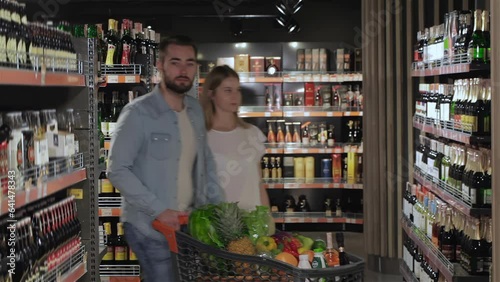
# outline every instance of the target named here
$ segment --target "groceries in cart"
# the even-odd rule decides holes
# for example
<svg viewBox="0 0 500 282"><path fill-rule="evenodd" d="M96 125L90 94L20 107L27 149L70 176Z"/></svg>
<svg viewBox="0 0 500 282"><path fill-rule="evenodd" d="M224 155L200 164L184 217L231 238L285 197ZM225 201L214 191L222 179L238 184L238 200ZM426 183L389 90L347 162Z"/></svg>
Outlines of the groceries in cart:
<svg viewBox="0 0 500 282"><path fill-rule="evenodd" d="M321 253L326 263L324 267L335 267L349 262L344 252L343 233L337 233L338 250L334 248L332 233L327 233L327 240L326 244L322 239L313 239L300 234L281 231L275 231L275 225L268 206L258 206L253 210L248 211L239 208L237 203L222 203L217 205L206 205L192 212L188 222L188 233L194 238L206 244L235 254L259 256L275 259L299 267L300 255L307 255L313 268L320 268L322 264L314 264L314 257Z"/></svg>

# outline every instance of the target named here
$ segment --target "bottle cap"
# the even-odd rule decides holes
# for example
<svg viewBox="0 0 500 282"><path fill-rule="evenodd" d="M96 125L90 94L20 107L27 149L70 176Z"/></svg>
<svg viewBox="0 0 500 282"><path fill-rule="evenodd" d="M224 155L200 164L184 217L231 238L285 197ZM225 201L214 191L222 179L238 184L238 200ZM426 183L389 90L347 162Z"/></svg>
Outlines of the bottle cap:
<svg viewBox="0 0 500 282"><path fill-rule="evenodd" d="M324 250L321 248L316 248L318 249L314 249L314 253L323 253Z"/></svg>

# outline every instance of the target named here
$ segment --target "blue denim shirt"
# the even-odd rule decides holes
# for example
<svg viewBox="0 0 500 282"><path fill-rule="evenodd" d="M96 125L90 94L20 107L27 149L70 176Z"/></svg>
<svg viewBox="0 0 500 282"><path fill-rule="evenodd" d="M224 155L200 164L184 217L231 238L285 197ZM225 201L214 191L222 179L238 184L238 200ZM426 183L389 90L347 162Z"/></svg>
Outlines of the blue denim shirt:
<svg viewBox="0 0 500 282"><path fill-rule="evenodd" d="M176 114L165 101L158 86L152 92L135 100L124 107L120 115L112 140L108 164L107 175L112 184L119 190L123 197L122 214L122 221L130 223L150 238L159 240L165 238L151 226L152 222L161 212L167 209L177 209L177 186L181 143ZM209 203L217 203L223 200L223 191L218 182L215 165L212 154L207 144L204 117L201 107L196 99L186 95L184 103L197 139L197 155L192 171L194 196L192 208Z"/></svg>

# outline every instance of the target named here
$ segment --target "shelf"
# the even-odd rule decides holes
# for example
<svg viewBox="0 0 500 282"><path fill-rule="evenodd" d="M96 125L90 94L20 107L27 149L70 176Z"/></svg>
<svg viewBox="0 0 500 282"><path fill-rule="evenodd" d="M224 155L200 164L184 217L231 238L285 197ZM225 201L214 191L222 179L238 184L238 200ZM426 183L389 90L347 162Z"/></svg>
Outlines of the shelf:
<svg viewBox="0 0 500 282"><path fill-rule="evenodd" d="M82 168L63 175L61 175L30 189L15 192L15 208L16 210L28 204L44 198L50 195L58 192L87 179L86 170L85 168ZM9 198L4 198L0 203L0 209L1 211L0 216L5 214L9 212Z"/></svg>
<svg viewBox="0 0 500 282"><path fill-rule="evenodd" d="M99 260L103 260L101 259L106 255L107 251L107 246L103 245L99 245Z"/></svg>
<svg viewBox="0 0 500 282"><path fill-rule="evenodd" d="M141 278L136 276L132 276L128 277L124 276L113 277L107 276L101 276L100 279L101 282L141 282Z"/></svg>
<svg viewBox="0 0 500 282"><path fill-rule="evenodd" d="M255 73L257 72L239 72L240 82L243 83L284 83L282 82L290 83L297 82L304 83L302 82L325 83L360 82L363 80L362 73L348 73L326 72L312 72L290 71L287 71L279 73L272 77L263 72ZM205 83L205 77L199 78L199 83L201 84ZM202 76L206 76L207 74L203 72Z"/></svg>
<svg viewBox="0 0 500 282"><path fill-rule="evenodd" d="M491 136L473 136L471 130L470 132L471 125L454 123L453 121L442 121L435 119L415 115L413 119L413 123L414 127L424 132L432 134L439 137L443 137L454 141L470 145L471 144L491 144Z"/></svg>
<svg viewBox="0 0 500 282"><path fill-rule="evenodd" d="M81 246L79 250L71 257L57 266L56 268L40 276L36 282L54 281L67 282L73 282L77 281L86 274L87 270L87 254L84 246Z"/></svg>
<svg viewBox="0 0 500 282"><path fill-rule="evenodd" d="M313 72L305 72L294 71L290 72L282 72L283 78L283 82L304 82L325 83L330 82L330 83L353 82L359 82L363 81L363 77L361 73L345 73L327 72L323 73Z"/></svg>
<svg viewBox="0 0 500 282"><path fill-rule="evenodd" d="M339 154L351 152L358 153L363 153L362 144L345 144L339 143L335 144L335 147L325 148L325 145L311 146L307 146L300 143L276 144L266 143L266 153L269 154Z"/></svg>
<svg viewBox="0 0 500 282"><path fill-rule="evenodd" d="M140 75L106 75L102 77L105 79L101 86L104 87L108 84L139 84L141 81Z"/></svg>
<svg viewBox="0 0 500 282"><path fill-rule="evenodd" d="M275 220L275 223L324 223L347 224L352 224L363 225L363 216L359 214L353 214L347 213L340 217L326 216L325 212L289 212L291 213L283 212L273 212L272 215ZM332 214L336 214L333 211Z"/></svg>
<svg viewBox="0 0 500 282"><path fill-rule="evenodd" d="M120 217L122 212L121 208L122 202L122 198L120 197L99 197L99 206L98 213L100 217Z"/></svg>
<svg viewBox="0 0 500 282"><path fill-rule="evenodd" d="M400 261L400 272L406 282L419 282L419 281L414 274L409 268L404 261Z"/></svg>
<svg viewBox="0 0 500 282"><path fill-rule="evenodd" d="M45 73L28 70L23 70L7 68L0 68L0 85L13 85L36 86L55 86L68 87L66 86L82 87L86 86L85 75L67 73L45 72Z"/></svg>
<svg viewBox="0 0 500 282"><path fill-rule="evenodd" d="M461 190L459 191L443 181L434 177L423 171L418 167L414 164L414 179L431 191L454 208L458 210L462 213L468 216L479 216L483 215L490 216L491 214L491 209L485 208L472 208L471 201L470 197L463 197Z"/></svg>
<svg viewBox="0 0 500 282"><path fill-rule="evenodd" d="M412 222L405 216L401 220L401 224L405 232L418 247L422 252L427 259L430 265L439 270L439 271L444 277L448 281L453 281L454 271L454 265L446 259L446 258L427 237L424 233L414 226Z"/></svg>
<svg viewBox="0 0 500 282"><path fill-rule="evenodd" d="M253 117L359 117L363 116L363 112L356 108L352 111L342 111L337 107L320 107L292 106L286 106L278 108L274 107L260 106L241 106L239 112L239 116L242 117L252 118Z"/></svg>
<svg viewBox="0 0 500 282"><path fill-rule="evenodd" d="M457 263L452 263L445 258L444 256L424 233L413 225L413 223L404 215L401 220L401 224L405 232L418 247L426 258L430 265L439 270L439 271L447 281L460 282L485 282L489 281L489 276L474 276L470 275Z"/></svg>
<svg viewBox="0 0 500 282"><path fill-rule="evenodd" d="M109 276L109 277L113 276L118 277L136 277L140 276L140 266L138 265L100 265L100 269L99 270L101 277L104 276Z"/></svg>
<svg viewBox="0 0 500 282"><path fill-rule="evenodd" d="M315 178L311 179L295 178L285 178L281 179L263 179L263 185L265 189L322 189L348 189L363 190L363 184L334 183L332 178Z"/></svg>
<svg viewBox="0 0 500 282"><path fill-rule="evenodd" d="M475 71L486 71L490 70L490 65L486 64L475 64L470 61L467 54L462 55L453 57L453 62L449 62L449 58L444 58L440 60L436 60L432 65L414 62L412 65L412 76L417 77L436 76L443 75L458 74L467 73Z"/></svg>

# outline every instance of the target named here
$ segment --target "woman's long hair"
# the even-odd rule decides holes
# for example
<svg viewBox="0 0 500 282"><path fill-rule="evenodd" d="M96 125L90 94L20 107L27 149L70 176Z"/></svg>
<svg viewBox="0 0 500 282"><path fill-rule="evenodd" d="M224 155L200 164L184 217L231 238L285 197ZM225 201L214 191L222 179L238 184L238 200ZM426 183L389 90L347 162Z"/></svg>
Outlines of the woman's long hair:
<svg viewBox="0 0 500 282"><path fill-rule="evenodd" d="M239 82L239 75L233 69L226 65L215 67L207 76L204 83L203 87L203 91L200 97L200 102L203 109L204 110L205 120L207 130L211 130L213 126L213 118L215 114L216 110L214 103L209 93L211 90L214 96L215 94L216 96L215 89L220 86L223 81L228 78L231 77L237 78ZM234 113L234 116L237 122L237 125L244 128L248 128L249 124L245 122L239 117L237 113Z"/></svg>

